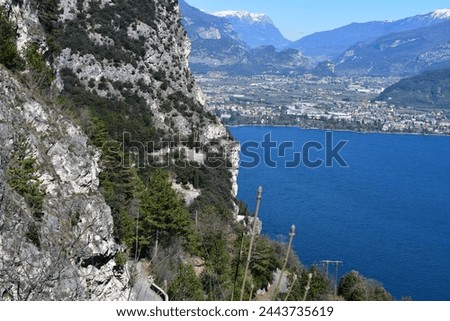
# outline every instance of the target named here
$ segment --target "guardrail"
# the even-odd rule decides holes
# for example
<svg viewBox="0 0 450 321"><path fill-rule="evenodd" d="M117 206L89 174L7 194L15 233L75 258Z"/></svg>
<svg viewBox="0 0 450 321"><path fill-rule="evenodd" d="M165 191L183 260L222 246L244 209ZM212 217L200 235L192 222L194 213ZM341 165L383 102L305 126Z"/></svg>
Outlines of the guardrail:
<svg viewBox="0 0 450 321"><path fill-rule="evenodd" d="M151 283L150 288L159 296L164 300L162 301L169 301L169 298L166 292L154 283Z"/></svg>

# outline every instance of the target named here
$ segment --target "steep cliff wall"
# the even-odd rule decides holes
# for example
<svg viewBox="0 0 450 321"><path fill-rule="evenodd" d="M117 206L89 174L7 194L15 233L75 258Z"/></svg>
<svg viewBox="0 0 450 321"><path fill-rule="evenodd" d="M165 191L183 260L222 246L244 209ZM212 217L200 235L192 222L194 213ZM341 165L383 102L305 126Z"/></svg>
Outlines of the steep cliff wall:
<svg viewBox="0 0 450 321"><path fill-rule="evenodd" d="M134 225L132 213L135 202L132 183L127 191L111 191L111 186L102 186L102 173L110 171L104 159L106 150L96 143L102 139L113 140L121 144L121 152L134 158L133 145L145 146L146 156L155 153L169 157L169 169L175 182L184 174L188 179L179 190L190 195L199 195L199 201L191 200L197 210L209 204L220 206L236 212L238 145L232 141L225 127L214 117L203 110L204 98L191 75L188 65L190 44L180 23L177 1L119 0L21 0L0 0L9 20L14 24L18 51L24 62L24 66L12 71L0 66L0 276L0 299L27 300L122 300L133 299L126 259L129 250L120 236L117 219L127 215ZM195 164L189 172L175 163L174 152L175 148L183 148L183 161ZM44 58L44 66L37 73L26 54L33 46L33 58ZM51 86L43 88L40 79L42 70L51 71ZM141 163L138 156L133 165L141 169L143 181L147 174L145 166L156 164ZM211 166L207 157L222 155L222 166ZM128 141L123 140L124 134L130 135ZM168 148L161 141L170 141Z"/></svg>
<svg viewBox="0 0 450 321"><path fill-rule="evenodd" d="M0 275L0 299L27 300L75 300L100 299L125 300L129 298L128 276L114 261L120 248L112 238L113 224L110 209L98 190L99 152L88 145L88 138L67 119L60 116L53 106L48 106L42 103L7 71L0 65L0 152L1 158L0 181ZM21 185L17 184L18 179L24 180Z"/></svg>

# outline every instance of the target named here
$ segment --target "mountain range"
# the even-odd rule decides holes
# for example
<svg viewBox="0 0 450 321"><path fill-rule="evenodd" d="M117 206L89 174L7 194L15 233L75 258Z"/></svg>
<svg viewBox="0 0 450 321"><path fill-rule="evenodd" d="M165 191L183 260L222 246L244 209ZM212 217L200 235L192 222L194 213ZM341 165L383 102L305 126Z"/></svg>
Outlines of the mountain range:
<svg viewBox="0 0 450 321"><path fill-rule="evenodd" d="M278 50L274 44L288 43L266 15L249 14L242 12L224 12L213 14L209 14L191 6L183 0L179 1L182 17L182 22L192 43L192 50L190 58L190 65L193 71L199 73L210 71L219 71L233 74L246 75L268 73L304 73L311 65L310 60L302 55L299 50L291 49ZM265 30L269 30L268 39L261 36L265 34Z"/></svg>
<svg viewBox="0 0 450 321"><path fill-rule="evenodd" d="M224 11L211 14L199 10L180 0L180 7L183 14L183 23L192 42L191 66L194 72L220 71L239 75L266 73L300 74L306 72L320 75L375 76L412 76L423 71L450 66L450 9L440 9L427 14L410 17L394 21L377 21L362 23L354 23L333 30L315 33L294 42L285 39L267 15L250 13L242 11Z"/></svg>
<svg viewBox="0 0 450 321"><path fill-rule="evenodd" d="M184 0L180 0L179 2L182 13L182 22L192 44L192 49L190 59L191 67L195 68L198 65L204 65L214 67L237 64L246 59L246 55L249 48L247 44L241 40L233 28L230 22L225 18L219 17L205 13L187 4Z"/></svg>
<svg viewBox="0 0 450 321"><path fill-rule="evenodd" d="M249 13L245 11L222 11L213 13L213 15L226 18L232 25L234 30L242 41L243 41L252 48L256 48L260 46L264 46L271 45L278 49L290 48L291 41L286 39L275 25L270 17L264 14L253 13Z"/></svg>
<svg viewBox="0 0 450 321"><path fill-rule="evenodd" d="M334 60L340 56L345 50L357 43L364 43L368 44L377 40L377 38L390 34L422 28L437 24L446 21L450 20L450 10L446 9L440 9L424 15L419 15L395 21L375 21L363 23L354 23L329 31L318 32L304 37L290 44L289 47L301 50L307 56L311 57L315 60Z"/></svg>
<svg viewBox="0 0 450 321"><path fill-rule="evenodd" d="M338 74L355 75L372 75L383 76L387 75L406 76L414 75L427 70L450 67L450 20L426 27L397 33L392 33L377 39L371 43L359 43L351 47L336 60L336 71Z"/></svg>

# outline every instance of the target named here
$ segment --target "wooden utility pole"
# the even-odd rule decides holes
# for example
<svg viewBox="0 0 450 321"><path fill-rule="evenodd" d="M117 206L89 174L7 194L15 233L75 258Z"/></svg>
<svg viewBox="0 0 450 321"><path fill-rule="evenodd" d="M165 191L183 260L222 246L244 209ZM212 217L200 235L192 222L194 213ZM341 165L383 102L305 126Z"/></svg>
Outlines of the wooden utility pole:
<svg viewBox="0 0 450 321"><path fill-rule="evenodd" d="M240 302L241 300L242 302L244 293L247 276L250 263L253 245L256 233L257 219L260 206L260 204L262 196L262 192L263 190L261 186L259 186L257 194L257 200L255 214L253 218L253 225L251 235L250 243L248 253L245 270L244 273L244 277L240 295Z"/></svg>
<svg viewBox="0 0 450 321"><path fill-rule="evenodd" d="M309 292L312 278L312 273L309 273L308 276L308 280L307 284L305 288L305 292L304 294L303 301L306 301L306 298Z"/></svg>
<svg viewBox="0 0 450 321"><path fill-rule="evenodd" d="M198 227L198 212L196 209L195 214L195 222L196 230L198 233L199 228Z"/></svg>
<svg viewBox="0 0 450 321"><path fill-rule="evenodd" d="M236 284L238 276L241 259L243 252L244 236L244 232L243 230L241 237L241 241L239 251L238 258L236 266L235 276L234 278L233 289L231 297L231 301L234 301L234 295L236 287Z"/></svg>
<svg viewBox="0 0 450 321"><path fill-rule="evenodd" d="M329 265L331 261L329 260L322 260L321 263L326 264L326 275L328 279L329 276Z"/></svg>
<svg viewBox="0 0 450 321"><path fill-rule="evenodd" d="M341 261L337 261L333 262L335 263L335 286L334 295L337 296L337 285L338 271L340 263L342 266L343 262Z"/></svg>
<svg viewBox="0 0 450 321"><path fill-rule="evenodd" d="M252 301L252 299L254 288L255 287L253 283L251 285L251 289L249 299L249 301Z"/></svg>
<svg viewBox="0 0 450 321"><path fill-rule="evenodd" d="M139 238L139 209L138 207L137 212L136 226L135 231L135 258L134 260L136 265L138 261L138 256Z"/></svg>
<svg viewBox="0 0 450 321"><path fill-rule="evenodd" d="M320 262L326 264L326 271L327 279L329 276L329 265L332 264L335 266L334 290L334 294L336 297L337 293L337 282L339 265L343 265L343 263L342 261L332 260L323 260Z"/></svg>
<svg viewBox="0 0 450 321"><path fill-rule="evenodd" d="M290 288L284 300L285 301L287 301L293 289L298 277L297 278L297 274L294 274L293 276L293 280L291 284Z"/></svg>
<svg viewBox="0 0 450 321"><path fill-rule="evenodd" d="M295 236L295 225L292 225L291 228L289 235L290 237L288 245L287 251L282 269L280 273L280 275L272 297L272 301L276 300L284 273L286 268L289 257L290 252L292 244L293 237Z"/></svg>

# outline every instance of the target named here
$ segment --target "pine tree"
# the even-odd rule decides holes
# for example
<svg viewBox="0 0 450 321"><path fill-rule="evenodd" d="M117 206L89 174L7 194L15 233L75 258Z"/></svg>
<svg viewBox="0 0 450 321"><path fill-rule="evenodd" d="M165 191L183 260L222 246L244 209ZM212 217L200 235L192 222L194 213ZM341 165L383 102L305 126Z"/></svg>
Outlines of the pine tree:
<svg viewBox="0 0 450 321"><path fill-rule="evenodd" d="M184 207L179 195L173 190L169 181L168 173L163 170L159 169L154 171L150 177L147 188L143 191L140 206L140 227L141 235L146 237L155 243L155 251L157 251L157 244L160 240L164 241L174 236L186 236L190 230L191 223L189 213Z"/></svg>
<svg viewBox="0 0 450 321"><path fill-rule="evenodd" d="M143 195L142 204L143 219L146 225L151 228L165 231L172 235L178 235L183 234L187 231L189 224L189 215L186 209L184 208L180 199L176 192L172 188L168 179L168 173L162 170L157 170L151 175L147 190L147 192Z"/></svg>
<svg viewBox="0 0 450 321"><path fill-rule="evenodd" d="M11 21L9 21L7 14L4 8L0 5L0 63L10 69L21 69L23 66L23 62L18 53L16 41L17 35L14 26Z"/></svg>
<svg viewBox="0 0 450 321"><path fill-rule="evenodd" d="M169 297L171 301L200 301L204 300L204 294L202 289L202 285L200 281L195 274L195 272L192 266L181 264L179 267L177 276L171 283L168 293Z"/></svg>
<svg viewBox="0 0 450 321"><path fill-rule="evenodd" d="M34 216L38 221L42 219L43 213L42 211L45 192L41 186L41 182L39 179L36 159L32 154L30 150L30 145L24 137L17 137L13 152L13 156L9 164L8 171L8 180L10 187L23 197L33 211Z"/></svg>

